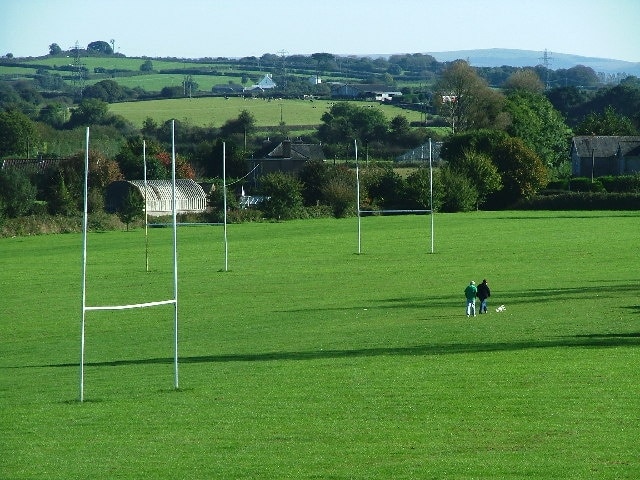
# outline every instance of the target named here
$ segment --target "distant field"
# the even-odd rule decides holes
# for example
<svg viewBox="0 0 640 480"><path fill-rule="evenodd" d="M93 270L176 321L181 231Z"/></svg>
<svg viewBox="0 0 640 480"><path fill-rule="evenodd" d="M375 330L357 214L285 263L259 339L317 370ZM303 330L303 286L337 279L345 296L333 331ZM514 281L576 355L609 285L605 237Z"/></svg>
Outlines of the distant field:
<svg viewBox="0 0 640 480"><path fill-rule="evenodd" d="M218 479L251 480L292 479L379 480L453 479L460 480L639 479L640 317L638 258L639 212L476 212L435 215L435 254L429 254L429 217L412 215L362 218L362 255L357 254L356 218L229 225L229 271L224 271L223 229L219 226L178 228L179 389L174 389L173 305L131 310L86 312L85 403L79 403L82 237L72 234L0 239L0 290L4 293L0 321L0 479L142 479ZM87 306L131 304L172 299L171 228L149 230L150 271L146 272L144 230L91 233L88 238ZM468 319L464 313L463 288L485 276L492 287L489 314ZM494 310L505 303L503 314Z"/></svg>
<svg viewBox="0 0 640 480"><path fill-rule="evenodd" d="M109 107L110 112L121 115L140 128L144 120L149 117L160 123L170 119L189 120L193 125L221 127L228 119L236 118L241 111L246 109L254 115L258 126L278 126L281 120L288 125L320 125L322 114L330 108L332 101L278 100L251 99L212 97L204 98L156 100L141 102L128 102L113 104ZM403 115L410 121L420 121L420 112L410 111L393 106L374 103L359 102L357 106L367 106L380 109L389 120L398 115Z"/></svg>
<svg viewBox="0 0 640 480"><path fill-rule="evenodd" d="M162 74L154 73L154 74L130 76L118 77L110 78L125 87L132 88L139 87L150 92L160 92L164 87L177 86L182 86L185 78L184 74ZM240 77L205 75L191 75L192 79L198 84L198 90L204 92L211 92L213 85L226 84L231 80L240 85ZM104 78L95 78L87 82L87 84L93 84L106 79Z"/></svg>
<svg viewBox="0 0 640 480"><path fill-rule="evenodd" d="M139 71L141 65L147 60L152 60L154 70L191 68L205 68L209 67L216 70L227 68L232 65L199 63L188 61L169 61L141 58L110 56L102 56L98 57L88 56L84 56L80 58L80 63L86 67L91 73L95 67L102 67L106 69L114 69ZM73 55L65 57L46 57L34 59L25 62L30 64L45 65L52 67L69 65L75 61Z"/></svg>

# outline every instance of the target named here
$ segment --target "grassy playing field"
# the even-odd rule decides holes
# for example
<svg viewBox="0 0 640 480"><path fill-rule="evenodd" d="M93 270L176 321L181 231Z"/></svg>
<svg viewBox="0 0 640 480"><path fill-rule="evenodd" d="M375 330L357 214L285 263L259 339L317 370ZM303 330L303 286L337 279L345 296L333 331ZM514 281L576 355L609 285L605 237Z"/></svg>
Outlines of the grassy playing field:
<svg viewBox="0 0 640 480"><path fill-rule="evenodd" d="M136 310L87 312L84 403L79 403L81 236L76 234L0 239L0 287L4 293L0 329L0 479L130 478L339 479L493 478L498 479L634 479L640 476L637 442L640 437L640 319L637 212L483 212L435 216L435 253L430 255L429 216L362 218L362 254L357 254L357 220L349 218L228 226L229 271L224 271L223 229L219 226L179 227L179 390L173 388L173 307L169 305ZM145 271L144 231L92 233L88 239L87 306L161 301L172 297L171 229L149 229L150 272ZM463 289L469 281L487 277L492 288L490 314L468 319L464 313ZM507 311L494 312L503 303Z"/></svg>

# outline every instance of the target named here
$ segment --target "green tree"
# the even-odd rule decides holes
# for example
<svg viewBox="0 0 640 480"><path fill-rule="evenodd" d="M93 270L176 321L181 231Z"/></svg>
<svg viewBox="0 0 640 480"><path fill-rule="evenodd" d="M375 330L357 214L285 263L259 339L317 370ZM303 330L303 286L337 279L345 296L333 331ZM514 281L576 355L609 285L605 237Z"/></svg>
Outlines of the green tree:
<svg viewBox="0 0 640 480"><path fill-rule="evenodd" d="M460 212L471 211L475 209L478 202L478 193L471 181L466 175L453 169L448 166L444 166L439 169L434 188L437 204L437 210L444 212Z"/></svg>
<svg viewBox="0 0 640 480"><path fill-rule="evenodd" d="M304 210L302 192L302 183L296 178L289 174L282 172L272 172L261 177L260 182L260 193L268 199L263 202L262 209L266 216L273 219L284 220L299 218L303 215Z"/></svg>
<svg viewBox="0 0 640 480"><path fill-rule="evenodd" d="M152 72L153 70L153 62L150 60L146 60L140 65L139 70L142 72Z"/></svg>
<svg viewBox="0 0 640 480"><path fill-rule="evenodd" d="M52 103L44 106L41 109L38 117L39 121L40 121L57 128L60 128L66 123L68 114L68 107L61 103Z"/></svg>
<svg viewBox="0 0 640 480"><path fill-rule="evenodd" d="M129 230L129 226L136 218L140 218L144 213L144 209L145 205L144 200L137 190L131 188L128 192L119 208L117 210L117 214L121 221L126 224L127 231Z"/></svg>
<svg viewBox="0 0 640 480"><path fill-rule="evenodd" d="M497 167L486 153L482 153L471 150L465 150L461 159L458 160L452 168L462 174L467 176L477 192L477 208L483 205L488 196L498 191L502 188L502 179Z"/></svg>
<svg viewBox="0 0 640 480"><path fill-rule="evenodd" d="M538 155L524 143L523 139L510 137L504 139L495 146L491 155L501 174L504 187L500 192L500 198L503 206L508 205L522 198L529 198L548 184L548 171Z"/></svg>
<svg viewBox="0 0 640 480"><path fill-rule="evenodd" d="M521 138L529 148L535 151L547 167L556 168L567 160L571 130L566 124L561 114L556 110L548 99L542 94L522 89L518 89L510 92L507 97L506 109L510 116L511 121L507 131L511 136Z"/></svg>
<svg viewBox="0 0 640 480"><path fill-rule="evenodd" d="M405 197L405 184L401 176L390 167L383 167L374 166L361 169L361 187L363 191L361 192L367 199L373 208L381 208L386 209L401 208Z"/></svg>
<svg viewBox="0 0 640 480"><path fill-rule="evenodd" d="M127 92L123 87L113 80L108 79L100 81L93 85L86 87L83 92L83 96L85 99L94 98L108 103L112 103L123 100L127 97Z"/></svg>
<svg viewBox="0 0 640 480"><path fill-rule="evenodd" d="M518 70L511 75L509 77L505 82L504 86L505 90L510 91L520 90L538 94L542 94L544 91L544 85L535 70L527 68L527 69Z"/></svg>
<svg viewBox="0 0 640 480"><path fill-rule="evenodd" d="M62 50L57 43L53 43L49 45L49 55L58 55L62 53Z"/></svg>
<svg viewBox="0 0 640 480"><path fill-rule="evenodd" d="M58 173L56 177L56 183L50 185L46 195L47 199L47 207L50 214L68 216L72 215L78 212L79 208L77 200L70 191L62 174Z"/></svg>
<svg viewBox="0 0 640 480"><path fill-rule="evenodd" d="M108 42L104 41L95 41L88 44L87 48L87 52L101 54L109 55L113 54L113 50L111 46Z"/></svg>
<svg viewBox="0 0 640 480"><path fill-rule="evenodd" d="M103 124L107 120L108 112L108 104L102 100L94 99L83 99L80 103L77 108L73 109L71 113L71 117L69 121L70 126L74 127L79 126L87 126Z"/></svg>
<svg viewBox="0 0 640 480"><path fill-rule="evenodd" d="M467 62L459 60L449 65L443 72L435 87L436 93L435 104L443 116L448 119L453 133L482 128L486 128L498 125L503 121L501 117L503 99L502 95L491 90L488 85Z"/></svg>
<svg viewBox="0 0 640 480"><path fill-rule="evenodd" d="M12 218L18 217L29 213L36 201L37 188L31 183L26 175L16 170L11 169L7 170L0 170L0 215Z"/></svg>
<svg viewBox="0 0 640 480"><path fill-rule="evenodd" d="M588 114L580 124L576 127L575 132L578 135L624 136L629 136L638 135L638 131L634 126L630 118L619 114L615 110L612 106L607 106L602 114L592 113Z"/></svg>
<svg viewBox="0 0 640 480"><path fill-rule="evenodd" d="M323 203L327 200L324 197L323 190L331 177L331 166L325 162L318 160L313 160L305 163L299 175L299 178L303 185L302 193L305 206L311 206Z"/></svg>
<svg viewBox="0 0 640 480"><path fill-rule="evenodd" d="M35 125L28 117L19 111L12 109L4 112L0 112L0 158L10 155L17 155L29 157L31 152L38 149L39 137Z"/></svg>
<svg viewBox="0 0 640 480"><path fill-rule="evenodd" d="M352 170L343 165L339 165L332 169L331 174L329 178L322 188L322 195L326 203L331 207L334 217L339 218L345 217L356 211L356 198L354 194L355 188L355 176Z"/></svg>
<svg viewBox="0 0 640 480"><path fill-rule="evenodd" d="M465 150L474 151L488 156L497 168L502 180L503 188L492 194L488 195L487 204L496 208L503 208L522 198L527 198L548 184L548 171L538 155L519 138L510 137L506 132L494 130L480 130L452 136L445 140L441 152L441 156L444 160L455 163L457 159L463 159Z"/></svg>
<svg viewBox="0 0 640 480"><path fill-rule="evenodd" d="M431 172L428 167L420 167L409 175L406 180L406 185L407 199L410 204L410 208L421 209L432 209L431 200L432 193L431 191L432 183Z"/></svg>
<svg viewBox="0 0 640 480"><path fill-rule="evenodd" d="M329 111L324 113L321 118L323 122L318 129L318 136L322 141L330 143L352 143L355 139L363 144L375 141L383 141L388 137L389 124L384 114L379 109L365 108L345 102L336 102Z"/></svg>
<svg viewBox="0 0 640 480"><path fill-rule="evenodd" d="M247 147L247 138L255 131L256 125L255 117L252 113L245 109L240 112L237 118L228 120L221 128L221 135L224 137L231 137L235 135L242 135L244 148L245 152Z"/></svg>
<svg viewBox="0 0 640 480"><path fill-rule="evenodd" d="M334 55L329 53L325 53L321 52L322 53L314 53L310 56L316 63L316 75L321 77L323 74L323 72L332 66L334 62Z"/></svg>

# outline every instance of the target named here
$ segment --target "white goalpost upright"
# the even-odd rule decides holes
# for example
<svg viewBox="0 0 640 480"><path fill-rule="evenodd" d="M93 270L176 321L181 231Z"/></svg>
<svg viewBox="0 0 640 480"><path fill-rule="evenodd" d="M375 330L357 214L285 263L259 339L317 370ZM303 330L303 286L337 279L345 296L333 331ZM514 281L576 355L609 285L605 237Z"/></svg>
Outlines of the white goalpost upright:
<svg viewBox="0 0 640 480"><path fill-rule="evenodd" d="M354 140L355 157L356 167L356 198L357 206L358 228L358 254L361 254L361 213L430 213L431 233L431 253L434 253L434 222L433 199L433 178L432 155L432 146L431 139L429 139L429 164L430 176L429 180L430 184L430 209L426 210L399 209L395 210L361 210L360 205L360 185L359 172L358 149L357 140ZM421 157L425 157L423 153Z"/></svg>
<svg viewBox="0 0 640 480"><path fill-rule="evenodd" d="M228 270L228 250L227 227L227 195L226 172L226 142L222 142L223 152L223 208L224 212L223 216L224 234L225 265L225 272L229 271Z"/></svg>
<svg viewBox="0 0 640 480"><path fill-rule="evenodd" d="M91 134L88 126L86 130L85 164L83 221L82 285L81 351L80 366L80 402L84 402L84 376L85 354L85 335L86 315L88 311L107 310L122 310L172 304L174 308L174 388L179 389L178 354L178 287L177 238L176 205L175 151L175 122L172 120L172 208L173 230L173 298L165 300L147 302L135 304L108 306L86 306L87 241L88 209L89 138ZM145 162L145 186L146 184L146 160Z"/></svg>

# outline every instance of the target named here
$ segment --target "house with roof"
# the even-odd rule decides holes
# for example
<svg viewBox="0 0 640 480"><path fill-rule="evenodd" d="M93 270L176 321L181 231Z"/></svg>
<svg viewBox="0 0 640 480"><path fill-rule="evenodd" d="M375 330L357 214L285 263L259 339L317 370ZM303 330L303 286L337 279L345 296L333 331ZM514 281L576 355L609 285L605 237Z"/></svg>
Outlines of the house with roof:
<svg viewBox="0 0 640 480"><path fill-rule="evenodd" d="M145 201L148 216L162 216L172 214L173 190L171 180L147 180L146 185L143 180L113 181L107 188L105 205L107 212L114 213L119 209L127 196L132 190L137 192ZM176 179L176 213L199 213L207 210L207 197L201 185L190 179Z"/></svg>
<svg viewBox="0 0 640 480"><path fill-rule="evenodd" d="M640 136L576 136L572 138L570 156L572 164L572 174L578 177L591 176L596 177L610 175L626 175L640 172Z"/></svg>
<svg viewBox="0 0 640 480"><path fill-rule="evenodd" d="M376 84L335 84L332 89L331 94L332 98L355 99L371 101L390 101L396 97L402 96L402 92L389 86Z"/></svg>
<svg viewBox="0 0 640 480"><path fill-rule="evenodd" d="M252 85L252 86L247 88L248 91L258 90L262 91L276 88L277 84L273 80L271 74L265 74L263 78L256 84Z"/></svg>
<svg viewBox="0 0 640 480"><path fill-rule="evenodd" d="M307 144L287 139L283 141L261 158L252 158L248 160L250 170L254 171L254 178L272 172L279 171L297 175L308 161L317 160L324 161L325 157L321 144Z"/></svg>

